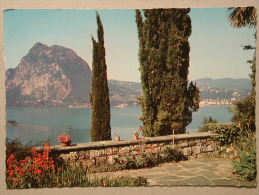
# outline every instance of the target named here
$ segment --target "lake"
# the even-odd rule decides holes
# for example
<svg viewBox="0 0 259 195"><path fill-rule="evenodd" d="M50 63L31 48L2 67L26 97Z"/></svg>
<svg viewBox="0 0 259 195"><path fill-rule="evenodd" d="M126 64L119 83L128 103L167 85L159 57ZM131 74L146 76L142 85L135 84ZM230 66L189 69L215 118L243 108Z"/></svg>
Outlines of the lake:
<svg viewBox="0 0 259 195"><path fill-rule="evenodd" d="M20 137L21 143L27 143L31 140L33 144L39 141L45 141L50 138L49 142L53 145L59 144L57 138L59 134L64 132L67 130L67 126L72 126L71 138L74 143L90 142L90 132L91 112L91 108L79 108L57 107L6 107L6 120L14 120L21 124L15 126L8 124L6 125L7 137L11 139ZM141 114L141 107L127 107L125 108L111 108L111 118L112 138L114 139L115 132L119 132L122 139L132 138L132 134L133 130L137 130L142 124L138 119ZM232 113L228 112L227 106L201 106L198 112L193 113L193 121L187 128L187 132L193 133L197 131L199 126L201 126L204 117L211 117L221 123L226 123L231 122Z"/></svg>

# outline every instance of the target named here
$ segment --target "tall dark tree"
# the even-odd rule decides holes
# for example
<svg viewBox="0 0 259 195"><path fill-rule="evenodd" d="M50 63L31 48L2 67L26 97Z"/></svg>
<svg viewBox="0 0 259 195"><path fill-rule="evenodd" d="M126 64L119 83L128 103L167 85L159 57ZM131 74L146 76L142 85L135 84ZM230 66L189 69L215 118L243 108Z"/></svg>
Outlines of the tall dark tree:
<svg viewBox="0 0 259 195"><path fill-rule="evenodd" d="M92 114L91 127L91 140L94 141L111 140L110 114L110 110L109 91L107 81L107 67L105 57L104 36L104 32L102 23L99 14L96 15L98 28L97 32L98 36L98 42L92 37L93 47L93 51L92 74L92 81L91 104Z"/></svg>
<svg viewBox="0 0 259 195"><path fill-rule="evenodd" d="M198 110L199 106L199 91L195 84L192 83L188 84L189 53L190 49L188 39L191 34L191 20L188 14L191 9L145 9L141 11L136 9L136 21L138 29L139 45L139 55L141 78L143 96L139 98L143 115L140 119L144 122L143 131L145 136L155 136L172 134L173 132L178 133L185 133L186 127L192 120L192 112Z"/></svg>
<svg viewBox="0 0 259 195"><path fill-rule="evenodd" d="M248 60L248 63L251 64L251 74L249 75L251 79L252 88L249 96L246 97L239 101L235 102L234 103L234 108L231 109L232 112L234 112L234 116L232 117L232 121L238 123L245 124L249 127L254 131L255 129L255 110L256 100L255 102L256 92L255 87L256 81L255 77L256 69L256 48L250 45L247 45L242 49L247 50L255 50L253 59L252 60ZM230 23L231 26L238 28L244 27L255 28L256 26L257 21L256 8L254 7L230 7L232 8L228 8L228 16ZM256 34L255 37L256 39Z"/></svg>

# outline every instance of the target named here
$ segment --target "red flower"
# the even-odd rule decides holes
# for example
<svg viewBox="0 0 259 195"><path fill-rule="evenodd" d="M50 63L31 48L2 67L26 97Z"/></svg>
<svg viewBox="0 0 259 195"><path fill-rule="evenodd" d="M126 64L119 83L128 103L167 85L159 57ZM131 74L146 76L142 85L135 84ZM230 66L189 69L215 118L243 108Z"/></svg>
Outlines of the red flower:
<svg viewBox="0 0 259 195"><path fill-rule="evenodd" d="M42 172L42 171L38 169L34 171L34 174L41 174Z"/></svg>
<svg viewBox="0 0 259 195"><path fill-rule="evenodd" d="M15 159L15 155L11 154L9 158L12 160Z"/></svg>
<svg viewBox="0 0 259 195"><path fill-rule="evenodd" d="M147 162L146 164L145 162L144 166L148 166Z"/></svg>
<svg viewBox="0 0 259 195"><path fill-rule="evenodd" d="M16 173L15 172L14 170L10 170L9 175L12 176Z"/></svg>
<svg viewBox="0 0 259 195"><path fill-rule="evenodd" d="M13 162L12 161L11 159L7 159L7 165L9 165Z"/></svg>
<svg viewBox="0 0 259 195"><path fill-rule="evenodd" d="M21 180L17 178L13 178L13 181L19 181Z"/></svg>

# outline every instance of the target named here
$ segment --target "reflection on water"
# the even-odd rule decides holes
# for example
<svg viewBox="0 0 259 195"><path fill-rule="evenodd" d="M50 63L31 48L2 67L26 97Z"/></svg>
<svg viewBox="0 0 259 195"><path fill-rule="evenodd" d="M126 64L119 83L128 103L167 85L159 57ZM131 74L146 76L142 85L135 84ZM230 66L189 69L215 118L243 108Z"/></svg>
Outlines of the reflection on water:
<svg viewBox="0 0 259 195"><path fill-rule="evenodd" d="M22 143L27 143L31 140L34 144L39 141L45 141L49 139L51 144L58 144L58 140L56 139L60 133L66 132L68 126L72 126L71 138L74 143L90 142L90 132L91 112L91 108L73 108L51 107L47 108L35 107L6 107L6 120L14 120L21 124L15 126L8 124L6 125L7 135L8 138L14 138L21 137ZM132 138L132 134L133 130L137 130L142 124L138 119L141 114L141 107L130 107L128 108L111 108L111 118L112 138L114 139L115 132L119 132L121 139L125 139ZM200 108L198 112L193 114L193 121L187 128L190 133L197 132L198 127L202 125L203 118L210 116L222 123L230 122L232 115L225 106L205 106Z"/></svg>

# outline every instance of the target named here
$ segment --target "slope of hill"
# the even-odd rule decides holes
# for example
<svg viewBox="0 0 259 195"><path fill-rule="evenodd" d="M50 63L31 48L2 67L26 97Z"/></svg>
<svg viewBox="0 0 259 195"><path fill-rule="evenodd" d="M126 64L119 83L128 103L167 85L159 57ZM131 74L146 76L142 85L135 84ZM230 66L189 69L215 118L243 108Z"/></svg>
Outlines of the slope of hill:
<svg viewBox="0 0 259 195"><path fill-rule="evenodd" d="M111 106L122 106L120 107L131 105L131 106L138 105L138 99L136 98L142 94L141 83L122 81L112 80L108 80L109 92L110 96L110 100Z"/></svg>
<svg viewBox="0 0 259 195"><path fill-rule="evenodd" d="M30 50L27 55L22 58L19 64L15 69L11 68L6 71L6 93L7 105L34 106L90 106L91 79L92 74L88 64L72 50L64 47L55 45L50 47L41 43L36 43ZM249 94L251 88L250 79L232 79L228 78L220 79L202 78L195 81L200 90L200 95L201 101L213 102L223 100L229 102L237 100ZM108 80L111 106L117 106L119 107L140 105L137 97L142 95L142 90L141 83L112 80Z"/></svg>
<svg viewBox="0 0 259 195"><path fill-rule="evenodd" d="M88 64L72 50L64 47L55 45L50 47L38 42L32 47L27 55L22 58L18 66L14 69L8 69L6 72L6 93L7 105L29 105L46 104L44 105L68 104L89 102L89 94L91 87L91 71Z"/></svg>
<svg viewBox="0 0 259 195"><path fill-rule="evenodd" d="M206 78L196 79L195 81L198 87L209 87L223 89L251 89L251 84L249 79L242 78L236 79L227 78L217 79Z"/></svg>

